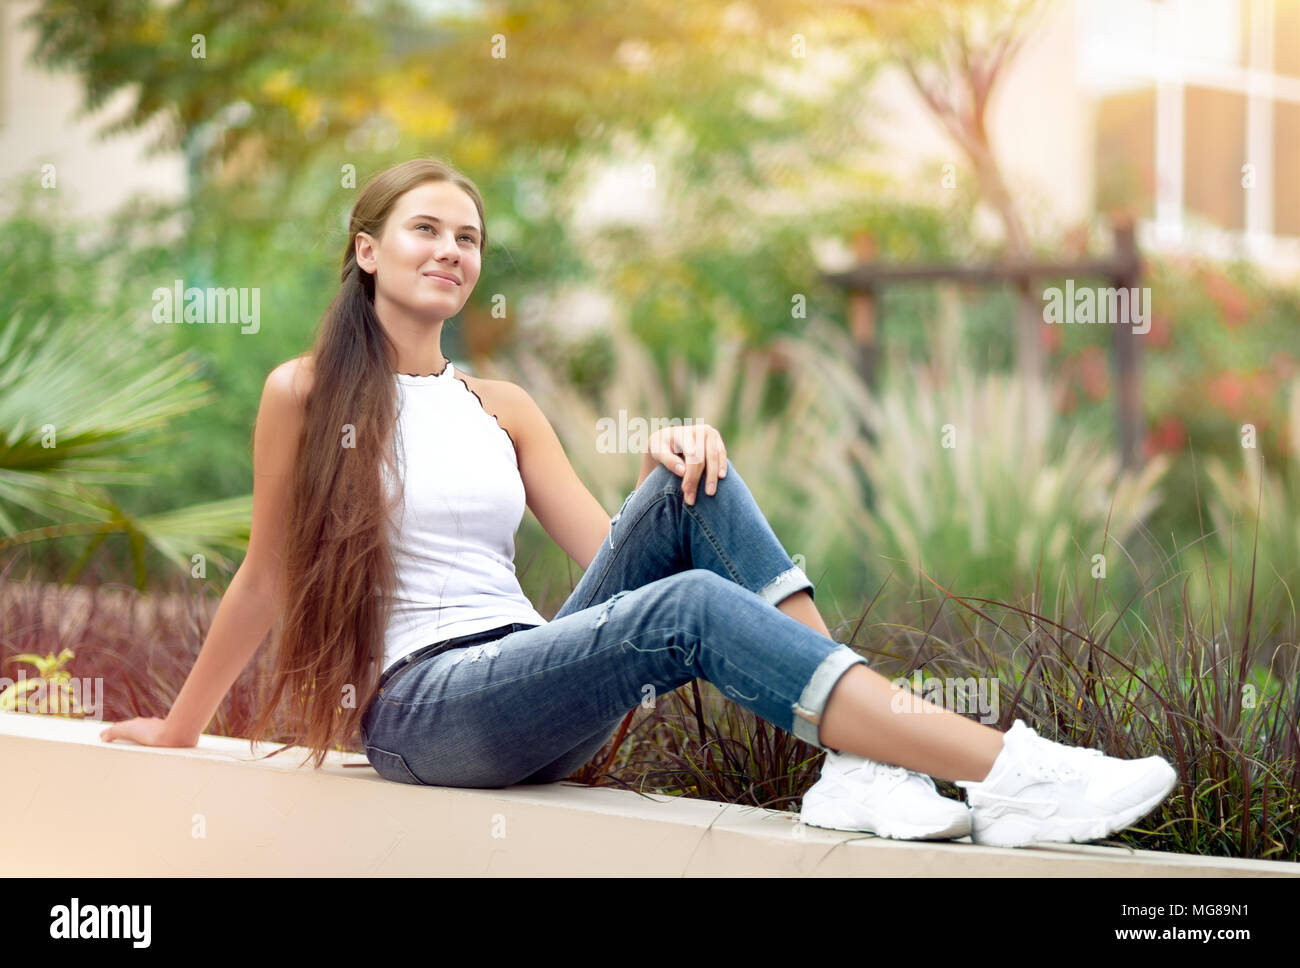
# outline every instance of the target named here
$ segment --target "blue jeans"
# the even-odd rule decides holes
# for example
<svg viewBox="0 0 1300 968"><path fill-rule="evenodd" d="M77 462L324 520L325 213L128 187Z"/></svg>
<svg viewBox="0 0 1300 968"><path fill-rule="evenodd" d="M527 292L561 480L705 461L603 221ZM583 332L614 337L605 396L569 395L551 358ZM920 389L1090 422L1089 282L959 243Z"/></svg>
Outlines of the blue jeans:
<svg viewBox="0 0 1300 968"><path fill-rule="evenodd" d="M778 601L813 584L784 550L731 461L713 496L705 493L702 476L694 506L684 502L680 478L661 464L626 498L597 554L565 603L546 626L515 625L470 637L471 644L417 659L392 674L363 713L361 732L368 760L381 776L398 782L457 787L494 788L561 781L592 758L609 739L625 715L644 701L701 678L763 719L820 748L819 723L832 689L849 667L866 661L849 647L822 636L775 607Z"/></svg>

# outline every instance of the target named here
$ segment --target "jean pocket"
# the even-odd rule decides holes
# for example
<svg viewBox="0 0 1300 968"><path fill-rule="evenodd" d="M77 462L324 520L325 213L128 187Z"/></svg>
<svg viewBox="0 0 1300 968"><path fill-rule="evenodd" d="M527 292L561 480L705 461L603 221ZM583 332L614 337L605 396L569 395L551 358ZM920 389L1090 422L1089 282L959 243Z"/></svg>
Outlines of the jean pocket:
<svg viewBox="0 0 1300 968"><path fill-rule="evenodd" d="M365 750L368 761L380 776L391 781L412 784L423 784L421 780L413 774L403 757L398 754L367 745Z"/></svg>

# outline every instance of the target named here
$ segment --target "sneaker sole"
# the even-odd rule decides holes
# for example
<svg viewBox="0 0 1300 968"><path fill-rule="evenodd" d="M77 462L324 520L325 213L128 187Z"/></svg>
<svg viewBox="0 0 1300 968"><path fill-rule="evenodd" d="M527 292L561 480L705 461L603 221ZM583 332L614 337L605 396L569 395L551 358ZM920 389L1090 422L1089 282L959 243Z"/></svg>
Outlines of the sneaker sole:
<svg viewBox="0 0 1300 968"><path fill-rule="evenodd" d="M1023 814L1000 817L986 825L972 824L971 838L973 843L986 846L1017 847L1039 844L1084 842L1100 839L1126 828L1151 811L1167 797L1177 783L1177 773L1169 766L1167 780L1156 793L1137 804L1116 813L1082 818L1051 817L1040 820Z"/></svg>
<svg viewBox="0 0 1300 968"><path fill-rule="evenodd" d="M835 811L824 811L815 806L810 810L801 811L800 820L805 825L834 830L869 833L890 839L909 840L947 840L968 836L973 832L969 808L964 817L954 819L951 823L941 826L922 826L848 819L842 814L836 815Z"/></svg>

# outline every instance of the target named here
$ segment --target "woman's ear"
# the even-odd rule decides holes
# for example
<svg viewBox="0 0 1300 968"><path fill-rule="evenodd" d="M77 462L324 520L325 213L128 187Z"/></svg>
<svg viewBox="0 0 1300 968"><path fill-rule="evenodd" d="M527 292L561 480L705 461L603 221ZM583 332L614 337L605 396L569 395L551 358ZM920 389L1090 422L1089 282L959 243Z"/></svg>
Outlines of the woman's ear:
<svg viewBox="0 0 1300 968"><path fill-rule="evenodd" d="M372 274L375 269L373 252L374 246L374 241L369 235L359 231L354 242L354 256L359 267L365 272Z"/></svg>

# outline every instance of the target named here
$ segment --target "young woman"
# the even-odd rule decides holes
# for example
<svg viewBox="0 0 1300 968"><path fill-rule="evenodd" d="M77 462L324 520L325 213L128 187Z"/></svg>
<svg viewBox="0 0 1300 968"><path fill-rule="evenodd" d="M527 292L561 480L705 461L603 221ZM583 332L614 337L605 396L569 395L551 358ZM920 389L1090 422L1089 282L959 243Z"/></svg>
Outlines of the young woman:
<svg viewBox="0 0 1300 968"><path fill-rule="evenodd" d="M102 735L153 745L193 746L266 632L274 626L275 680L252 735L260 735L286 690L298 729L291 742L314 752L316 765L359 729L369 761L383 777L400 783L492 788L561 780L598 753L629 709L702 677L754 713L827 753L820 778L804 799L801 818L809 824L903 838L954 838L1007 846L1101 838L1143 817L1169 794L1177 776L1164 759L1121 760L1045 741L1019 720L1006 735L899 690L849 647L834 641L813 602L813 585L780 545L713 427L698 425L660 430L643 456L639 483L611 519L577 477L545 416L524 388L463 373L441 352L442 325L462 310L480 275L486 236L483 202L472 181L438 160L418 159L388 169L366 185L352 209L340 291L324 317L312 354L280 364L266 381L254 434L254 510L250 542L194 668L166 719L140 718L111 726ZM524 597L514 571L514 539L525 505L586 573L549 622ZM927 774L952 780L967 791L968 804L942 797Z"/></svg>

